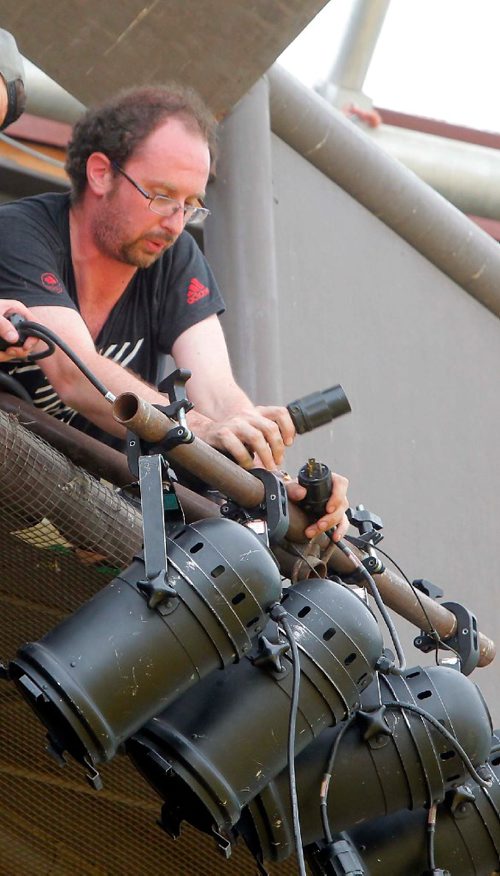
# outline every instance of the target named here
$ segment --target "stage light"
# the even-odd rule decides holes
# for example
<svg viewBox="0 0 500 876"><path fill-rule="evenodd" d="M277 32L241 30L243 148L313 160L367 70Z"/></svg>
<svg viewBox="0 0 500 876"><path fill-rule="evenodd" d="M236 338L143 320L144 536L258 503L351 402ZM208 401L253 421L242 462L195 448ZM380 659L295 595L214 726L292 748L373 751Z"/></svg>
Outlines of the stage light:
<svg viewBox="0 0 500 876"><path fill-rule="evenodd" d="M9 668L11 678L49 731L49 737L55 752L69 751L77 760L93 765L111 759L124 741L177 696L208 673L243 657L267 621L266 612L281 596L281 576L272 555L252 531L230 521L215 519L184 527L172 538L167 538L168 582L175 594L151 610L139 586L146 575L142 556L92 599L37 642L24 645Z"/></svg>
<svg viewBox="0 0 500 876"><path fill-rule="evenodd" d="M496 876L500 870L500 759L498 751L493 749L488 769L492 787L486 789L471 781L453 791L448 792L445 799L437 808L434 848L434 860L439 872L449 873L453 876ZM429 869L427 832L428 810L421 808L414 811L402 811L384 818L379 818L351 829L340 837L350 851L351 855L361 863L363 876L422 876L433 871ZM317 846L308 850L308 856L314 875L327 876L335 874L324 848ZM494 737L494 749L500 744L497 730Z"/></svg>
<svg viewBox="0 0 500 876"><path fill-rule="evenodd" d="M442 800L446 792L462 784L470 776L454 745L436 729L440 726L453 735L476 767L488 759L491 742L491 723L488 710L479 690L469 679L450 667L435 666L409 669L402 675L381 676L364 692L362 710L344 734L344 724L327 730L296 760L296 777L303 844L308 845L324 837L324 827L320 812L320 791L330 754L337 738L343 733L333 767L327 807L327 818L332 833L337 833L354 825L403 809L414 809ZM293 852L293 838L287 773L283 772L248 804L237 829L255 854L266 860L281 862ZM405 703L428 712L436 724L403 707ZM391 867L379 873L394 875ZM398 708L386 707L390 703L400 704Z"/></svg>
<svg viewBox="0 0 500 876"><path fill-rule="evenodd" d="M183 819L208 832L226 830L239 819L242 809L287 763L287 737L292 685L292 669L289 657L271 632L267 631L253 662L249 659L220 673L213 674L146 725L126 746L135 764L166 801L162 811L163 825L175 836ZM381 633L375 618L365 602L338 581L315 579L299 583L289 590L284 600L293 634L300 651L301 675L300 699L295 740L296 751L302 750L327 726L337 723L359 705L361 693L371 681L383 647Z"/></svg>

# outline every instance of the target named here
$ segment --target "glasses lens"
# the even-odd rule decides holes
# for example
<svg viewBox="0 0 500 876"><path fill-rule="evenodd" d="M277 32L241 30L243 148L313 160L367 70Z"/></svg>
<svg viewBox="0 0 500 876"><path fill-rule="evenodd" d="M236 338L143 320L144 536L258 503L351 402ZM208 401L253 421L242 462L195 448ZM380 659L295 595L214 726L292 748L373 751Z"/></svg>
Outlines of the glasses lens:
<svg viewBox="0 0 500 876"><path fill-rule="evenodd" d="M200 207L196 207L192 210L191 215L187 215L187 223L191 225L196 225L198 226L202 224L210 213L208 209Z"/></svg>
<svg viewBox="0 0 500 876"><path fill-rule="evenodd" d="M170 217L176 213L180 206L178 202L165 196L155 196L150 202L150 209L154 212L158 214Z"/></svg>

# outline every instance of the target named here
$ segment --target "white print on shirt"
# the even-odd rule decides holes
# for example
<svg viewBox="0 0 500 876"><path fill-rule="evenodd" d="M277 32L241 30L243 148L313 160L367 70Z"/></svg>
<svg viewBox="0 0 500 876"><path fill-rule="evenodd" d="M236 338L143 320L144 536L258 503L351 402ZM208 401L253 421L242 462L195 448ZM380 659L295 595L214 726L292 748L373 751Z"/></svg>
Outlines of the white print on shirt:
<svg viewBox="0 0 500 876"><path fill-rule="evenodd" d="M33 401L38 408L46 413L51 414L69 424L78 412L63 403L49 382L45 380L43 384L35 390ZM130 350L132 342L127 340L120 345L111 344L104 350L97 350L102 356L118 363L123 367L127 367L134 359L140 350L144 342L144 338L140 338ZM34 364L17 365L10 374L17 376L30 371L40 370L38 365Z"/></svg>

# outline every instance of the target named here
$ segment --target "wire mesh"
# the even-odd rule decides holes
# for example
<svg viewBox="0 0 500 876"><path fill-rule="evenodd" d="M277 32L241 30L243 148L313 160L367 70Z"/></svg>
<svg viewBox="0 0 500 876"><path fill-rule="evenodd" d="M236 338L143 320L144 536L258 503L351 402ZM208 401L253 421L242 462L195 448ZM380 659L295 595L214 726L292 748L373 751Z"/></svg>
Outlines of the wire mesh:
<svg viewBox="0 0 500 876"><path fill-rule="evenodd" d="M228 862L217 851L212 838L186 826L178 840L169 839L156 825L162 803L126 758L118 756L101 770L105 788L97 793L86 783L81 767L70 761L63 769L45 752L43 728L11 684L0 681L0 876L147 876L252 876L257 868L245 846L237 846ZM36 640L105 585L114 575L117 567L125 567L141 544L141 518L137 510L109 488L69 462L64 456L20 426L16 419L0 410L0 659L6 663L24 641ZM272 868L272 874L294 874L294 859Z"/></svg>

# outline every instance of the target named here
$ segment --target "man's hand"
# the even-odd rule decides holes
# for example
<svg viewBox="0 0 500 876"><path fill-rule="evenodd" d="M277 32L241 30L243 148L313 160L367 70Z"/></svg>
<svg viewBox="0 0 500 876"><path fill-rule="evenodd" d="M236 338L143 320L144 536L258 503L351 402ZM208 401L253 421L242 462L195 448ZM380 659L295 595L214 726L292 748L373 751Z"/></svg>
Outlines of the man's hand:
<svg viewBox="0 0 500 876"><path fill-rule="evenodd" d="M4 299L0 299L0 338L8 343L16 344L19 340L18 332L6 317L15 314L19 314L29 320L33 320L33 316L29 310L20 302L14 300ZM10 346L4 351L0 351L0 362L6 362L15 359L22 359L28 356L38 342L37 338L28 337L21 347Z"/></svg>
<svg viewBox="0 0 500 876"><path fill-rule="evenodd" d="M196 436L217 449L228 452L238 464L247 469L261 466L269 470L274 470L282 464L285 448L292 443L295 432L290 416L286 408L276 407L249 407L221 421L214 421L194 411L188 415L188 422Z"/></svg>
<svg viewBox="0 0 500 876"><path fill-rule="evenodd" d="M325 515L310 525L305 530L305 535L309 539L334 527L333 541L338 542L346 533L350 524L345 513L349 505L347 497L348 479L336 473L332 473L332 491L327 503ZM306 489L294 480L286 483L287 492L289 499L295 502L299 502L306 496Z"/></svg>

